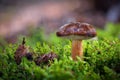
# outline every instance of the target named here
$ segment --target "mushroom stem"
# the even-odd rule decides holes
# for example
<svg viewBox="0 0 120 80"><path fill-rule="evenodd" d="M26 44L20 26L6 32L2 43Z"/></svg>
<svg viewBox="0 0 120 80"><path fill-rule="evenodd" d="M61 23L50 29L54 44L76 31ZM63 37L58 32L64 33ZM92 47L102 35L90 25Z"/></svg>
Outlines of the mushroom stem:
<svg viewBox="0 0 120 80"><path fill-rule="evenodd" d="M83 54L82 41L83 40L73 40L72 43L72 56L73 60L77 60L77 56L78 56L82 59Z"/></svg>

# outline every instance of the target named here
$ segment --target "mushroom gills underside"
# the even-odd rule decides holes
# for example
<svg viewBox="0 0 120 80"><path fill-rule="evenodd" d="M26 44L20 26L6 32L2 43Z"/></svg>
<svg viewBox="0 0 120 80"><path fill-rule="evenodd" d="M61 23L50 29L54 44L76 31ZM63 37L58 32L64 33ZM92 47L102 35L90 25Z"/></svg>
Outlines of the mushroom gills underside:
<svg viewBox="0 0 120 80"><path fill-rule="evenodd" d="M74 40L82 40L91 39L91 37L85 36L74 35L70 35L68 36L60 36L63 38ZM94 36L93 38L95 38Z"/></svg>

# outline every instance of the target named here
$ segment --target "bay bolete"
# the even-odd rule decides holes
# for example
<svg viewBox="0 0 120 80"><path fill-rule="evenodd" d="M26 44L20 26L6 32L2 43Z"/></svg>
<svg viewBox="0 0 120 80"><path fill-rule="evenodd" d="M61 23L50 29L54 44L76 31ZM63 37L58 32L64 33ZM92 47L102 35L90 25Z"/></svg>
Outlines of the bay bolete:
<svg viewBox="0 0 120 80"><path fill-rule="evenodd" d="M70 23L66 24L61 27L60 28L56 33L57 36L60 37L64 37L72 40L72 56L73 60L74 60L78 59L75 57L79 56L82 60L83 54L82 40L84 40L92 38L96 36L97 35L96 31L93 26L87 23L73 22Z"/></svg>

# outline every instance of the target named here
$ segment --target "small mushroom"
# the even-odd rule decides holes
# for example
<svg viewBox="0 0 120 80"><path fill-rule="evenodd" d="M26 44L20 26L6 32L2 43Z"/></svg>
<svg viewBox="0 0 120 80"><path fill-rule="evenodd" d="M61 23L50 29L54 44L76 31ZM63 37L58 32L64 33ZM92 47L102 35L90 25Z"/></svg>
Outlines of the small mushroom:
<svg viewBox="0 0 120 80"><path fill-rule="evenodd" d="M79 56L82 60L83 54L82 40L84 40L92 38L96 36L97 35L96 31L93 27L93 26L87 23L73 22L72 23L66 24L61 27L60 28L56 33L57 36L60 37L64 37L72 40L72 56L73 60L74 60L78 59L75 57Z"/></svg>

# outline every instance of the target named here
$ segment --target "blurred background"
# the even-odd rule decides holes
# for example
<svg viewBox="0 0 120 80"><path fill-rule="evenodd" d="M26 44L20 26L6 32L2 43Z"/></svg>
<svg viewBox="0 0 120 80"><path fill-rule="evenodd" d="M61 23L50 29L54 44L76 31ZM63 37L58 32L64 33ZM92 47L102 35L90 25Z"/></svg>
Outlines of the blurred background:
<svg viewBox="0 0 120 80"><path fill-rule="evenodd" d="M17 40L19 34L20 35L26 35L28 36L33 34L31 32L36 29L37 30L38 28L42 28L43 31L47 34L55 32L58 28L64 24L75 21L86 22L93 25L97 28L105 29L106 24L110 23L111 22L115 24L116 24L120 23L120 0L0 0L0 37L6 39L8 42L13 43ZM35 33L38 34L39 36L39 33Z"/></svg>

